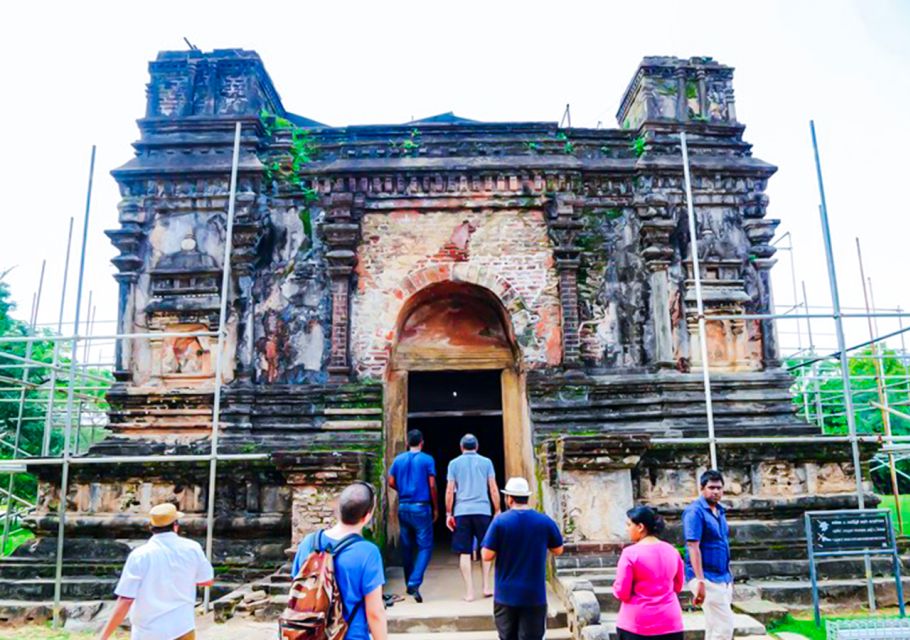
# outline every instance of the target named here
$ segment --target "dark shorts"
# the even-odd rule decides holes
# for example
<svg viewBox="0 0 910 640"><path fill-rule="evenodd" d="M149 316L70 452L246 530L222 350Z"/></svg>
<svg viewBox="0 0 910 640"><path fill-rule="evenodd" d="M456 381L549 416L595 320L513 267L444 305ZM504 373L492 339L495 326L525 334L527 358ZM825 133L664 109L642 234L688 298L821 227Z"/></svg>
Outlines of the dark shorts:
<svg viewBox="0 0 910 640"><path fill-rule="evenodd" d="M463 516L456 516L455 521L456 521L455 530L452 537L452 548L455 553L464 554L471 554L474 549L474 540L476 540L479 548L490 524L492 517L485 515L465 515Z"/></svg>
<svg viewBox="0 0 910 640"><path fill-rule="evenodd" d="M543 640L546 629L547 605L531 606L511 606L498 603L494 603L494 619L498 634L500 640Z"/></svg>

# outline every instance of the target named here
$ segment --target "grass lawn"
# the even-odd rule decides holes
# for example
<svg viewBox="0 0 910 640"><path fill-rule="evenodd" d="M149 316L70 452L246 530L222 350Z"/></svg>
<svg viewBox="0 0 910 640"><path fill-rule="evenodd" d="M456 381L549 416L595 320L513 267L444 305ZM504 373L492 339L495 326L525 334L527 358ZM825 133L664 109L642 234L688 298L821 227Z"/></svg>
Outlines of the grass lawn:
<svg viewBox="0 0 910 640"><path fill-rule="evenodd" d="M6 556L8 555L26 541L31 539L35 536L29 531L25 530L19 530L10 534L5 548L0 553L0 557ZM2 535L2 525L0 525L0 535Z"/></svg>
<svg viewBox="0 0 910 640"><path fill-rule="evenodd" d="M900 495L901 512L903 519L903 535L910 535L910 496ZM895 529L897 528L897 519L894 496L890 495L880 495L881 501L880 507L890 509L893 515L892 519Z"/></svg>
<svg viewBox="0 0 910 640"><path fill-rule="evenodd" d="M845 612L836 616L822 616L822 628L816 628L812 612L800 613L797 618L789 615L782 621L768 626L768 632L772 634L783 632L790 632L800 634L811 640L826 640L826 624L828 620L839 620L869 617L869 612L861 611L855 611ZM875 617L896 617L900 614L897 607L879 609Z"/></svg>

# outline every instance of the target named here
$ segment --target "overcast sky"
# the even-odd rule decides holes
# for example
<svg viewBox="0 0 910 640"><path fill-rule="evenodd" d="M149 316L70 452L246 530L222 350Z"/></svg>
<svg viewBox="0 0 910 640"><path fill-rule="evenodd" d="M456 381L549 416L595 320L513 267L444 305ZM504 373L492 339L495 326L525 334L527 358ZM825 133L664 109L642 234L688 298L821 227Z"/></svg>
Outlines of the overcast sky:
<svg viewBox="0 0 910 640"><path fill-rule="evenodd" d="M0 33L4 88L0 111L5 126L2 165L4 211L0 236L0 270L15 267L8 277L22 317L26 317L43 257L49 265L40 320L57 320L67 222L74 215L79 239L91 144L98 146L84 291L93 290L99 319L116 317L116 290L109 261L115 252L102 230L117 227L118 190L108 171L129 160L138 131L134 121L144 114L148 63L160 50L185 48L183 36L203 50L237 47L258 50L288 110L333 125L397 122L447 111L478 120L558 120L569 102L574 126L614 126L619 100L640 59L645 55L709 56L736 68L734 83L738 115L757 156L780 167L770 182L769 216L782 219L779 234L792 233L797 277L807 282L810 304L830 304L817 205L818 197L808 123L814 117L819 136L843 304L862 305L854 237L861 239L878 306L910 308L906 271L910 255L907 152L910 147L910 3L897 1L706 3L660 2L326 2L156 2L13 3L5 7ZM775 277L777 303L793 300L788 255L781 251ZM865 322L855 321L847 328L852 340L866 338ZM74 291L79 244L75 246L70 292ZM75 298L69 296L65 317L72 322ZM879 321L881 333L896 327L896 321Z"/></svg>

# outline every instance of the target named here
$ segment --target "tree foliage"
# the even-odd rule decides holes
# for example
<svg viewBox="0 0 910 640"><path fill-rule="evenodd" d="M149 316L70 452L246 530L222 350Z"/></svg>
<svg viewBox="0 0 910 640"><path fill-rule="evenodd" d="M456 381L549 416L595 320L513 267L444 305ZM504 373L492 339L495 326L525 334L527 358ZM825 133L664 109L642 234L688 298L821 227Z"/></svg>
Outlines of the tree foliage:
<svg viewBox="0 0 910 640"><path fill-rule="evenodd" d="M50 339L40 339L30 342L0 342L0 442L0 458L5 459L41 454L46 419L55 343ZM70 343L60 342L58 357L59 368L53 391L55 402L50 431L50 456L60 455L63 449L65 412L64 405L68 391L70 355ZM104 396L113 379L109 372L89 369L83 376L80 369L75 380L77 410L81 405L82 413L102 411L107 408ZM13 317L12 313L15 309L7 283L0 280L0 336L6 338L27 337L30 333L28 324ZM34 499L37 487L35 478L27 474L16 474L13 493L23 498ZM14 456L17 427L19 432L19 454ZM7 485L6 476L0 476L0 483L5 491ZM45 331L34 337L52 337Z"/></svg>

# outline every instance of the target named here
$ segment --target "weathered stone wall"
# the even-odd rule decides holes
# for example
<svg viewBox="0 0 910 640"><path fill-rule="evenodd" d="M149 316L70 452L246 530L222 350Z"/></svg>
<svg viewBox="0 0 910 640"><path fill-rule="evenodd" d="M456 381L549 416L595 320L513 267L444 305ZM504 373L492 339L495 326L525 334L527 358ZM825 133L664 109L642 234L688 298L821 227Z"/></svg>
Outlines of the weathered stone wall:
<svg viewBox="0 0 910 640"><path fill-rule="evenodd" d="M352 304L352 354L355 368L360 375L379 378L385 370L402 307L410 296L434 281L455 280L489 286L496 294L502 285L516 293L517 304L509 305L518 312L511 314L512 329L521 348L524 361L529 367L556 366L561 360L561 330L559 301L551 247L543 212L538 210L501 210L497 211L402 211L364 215L361 223L363 240L357 251L357 291Z"/></svg>

